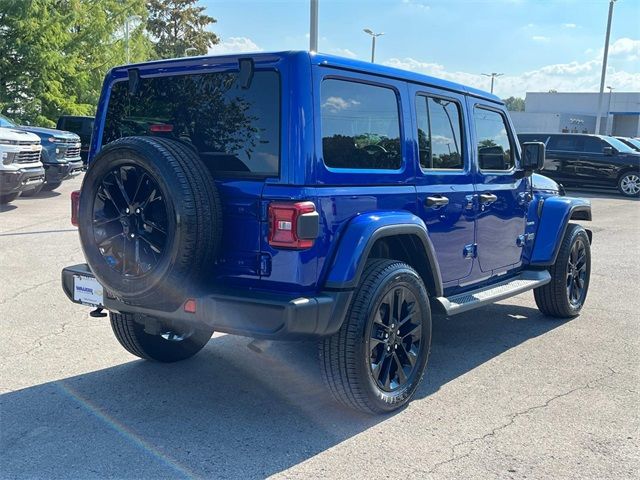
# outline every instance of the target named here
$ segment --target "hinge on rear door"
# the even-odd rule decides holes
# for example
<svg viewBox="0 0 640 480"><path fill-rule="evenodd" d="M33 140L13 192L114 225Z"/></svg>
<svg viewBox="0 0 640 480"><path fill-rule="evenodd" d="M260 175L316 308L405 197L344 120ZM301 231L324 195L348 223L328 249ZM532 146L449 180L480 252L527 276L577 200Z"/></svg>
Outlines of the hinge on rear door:
<svg viewBox="0 0 640 480"><path fill-rule="evenodd" d="M477 256L477 244L473 244L465 245L463 249L463 254L464 258L471 259L476 258Z"/></svg>
<svg viewBox="0 0 640 480"><path fill-rule="evenodd" d="M267 254L259 254L259 272L260 276L270 276L272 267L271 256Z"/></svg>

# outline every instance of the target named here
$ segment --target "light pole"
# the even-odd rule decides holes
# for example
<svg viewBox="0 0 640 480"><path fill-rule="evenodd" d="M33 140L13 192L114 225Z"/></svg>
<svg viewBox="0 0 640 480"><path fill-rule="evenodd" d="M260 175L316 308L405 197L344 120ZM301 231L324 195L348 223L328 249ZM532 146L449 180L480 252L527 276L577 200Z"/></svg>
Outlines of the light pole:
<svg viewBox="0 0 640 480"><path fill-rule="evenodd" d="M494 79L505 74L501 73L496 73L494 72L489 74L485 73L482 73L483 76L491 77L491 92L493 95L494 89Z"/></svg>
<svg viewBox="0 0 640 480"><path fill-rule="evenodd" d="M614 88L610 86L605 87L610 90L609 91L608 102L606 121L606 125L605 132L607 135L611 135L612 126L612 124L610 129L609 127L609 119L611 108L612 90L613 92Z"/></svg>
<svg viewBox="0 0 640 480"><path fill-rule="evenodd" d="M130 58L129 35L129 23L132 21L139 19L140 17L136 15L130 15L132 16L128 16L125 20L125 45L126 59L126 63L129 64L130 62Z"/></svg>
<svg viewBox="0 0 640 480"><path fill-rule="evenodd" d="M318 4L319 0L311 0L310 3L310 52L318 52Z"/></svg>
<svg viewBox="0 0 640 480"><path fill-rule="evenodd" d="M374 63L375 57L375 52L376 38L380 36L384 35L384 32L378 33L374 33L371 29L367 28L366 27L363 31L368 34L371 35L372 39L371 61L373 63Z"/></svg>
<svg viewBox="0 0 640 480"><path fill-rule="evenodd" d="M600 128L602 103L603 97L607 63L612 17L614 4L616 0L610 0L609 5L607 25L605 39L605 43L603 57L601 78L598 102L597 116L596 119L595 134L599 134Z"/></svg>

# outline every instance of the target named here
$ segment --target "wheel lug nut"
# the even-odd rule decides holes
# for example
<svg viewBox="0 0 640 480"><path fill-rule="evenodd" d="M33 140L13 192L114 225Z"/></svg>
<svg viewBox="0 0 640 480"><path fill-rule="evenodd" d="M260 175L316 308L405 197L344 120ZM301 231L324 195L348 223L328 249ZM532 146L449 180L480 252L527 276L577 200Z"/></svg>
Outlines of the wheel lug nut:
<svg viewBox="0 0 640 480"><path fill-rule="evenodd" d="M394 347L394 349L397 349L398 348L398 344L395 344Z"/></svg>
<svg viewBox="0 0 640 480"><path fill-rule="evenodd" d="M135 236L134 232L133 234L132 232L130 235L131 238L134 238Z"/></svg>
<svg viewBox="0 0 640 480"><path fill-rule="evenodd" d="M385 333L385 339L389 338L389 334L387 333Z"/></svg>
<svg viewBox="0 0 640 480"><path fill-rule="evenodd" d="M392 329L395 328L395 324L391 324L391 327Z"/></svg>
<svg viewBox="0 0 640 480"><path fill-rule="evenodd" d="M129 214L130 213L130 209L128 207L125 209L125 213Z"/></svg>
<svg viewBox="0 0 640 480"><path fill-rule="evenodd" d="M136 214L140 214L141 212L140 208L137 208L135 211Z"/></svg>
<svg viewBox="0 0 640 480"><path fill-rule="evenodd" d="M397 333L395 334L400 335L400 330L397 330Z"/></svg>

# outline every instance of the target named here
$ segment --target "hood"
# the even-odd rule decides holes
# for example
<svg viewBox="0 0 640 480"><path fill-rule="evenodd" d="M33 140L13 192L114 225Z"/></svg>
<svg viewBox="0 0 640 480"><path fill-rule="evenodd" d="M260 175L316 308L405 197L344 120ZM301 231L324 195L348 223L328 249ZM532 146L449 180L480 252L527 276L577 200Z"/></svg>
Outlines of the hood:
<svg viewBox="0 0 640 480"><path fill-rule="evenodd" d="M533 189L539 191L545 191L559 193L560 191L560 187L558 183L551 179L543 175L537 173L533 173L531 177Z"/></svg>
<svg viewBox="0 0 640 480"><path fill-rule="evenodd" d="M23 141L40 142L40 138L38 136L31 133L13 128L0 127L0 139L4 140L15 141Z"/></svg>
<svg viewBox="0 0 640 480"><path fill-rule="evenodd" d="M18 129L34 133L43 138L52 136L54 137L67 139L70 141L79 141L79 136L71 132L66 131L47 128L43 127L29 126L19 126Z"/></svg>

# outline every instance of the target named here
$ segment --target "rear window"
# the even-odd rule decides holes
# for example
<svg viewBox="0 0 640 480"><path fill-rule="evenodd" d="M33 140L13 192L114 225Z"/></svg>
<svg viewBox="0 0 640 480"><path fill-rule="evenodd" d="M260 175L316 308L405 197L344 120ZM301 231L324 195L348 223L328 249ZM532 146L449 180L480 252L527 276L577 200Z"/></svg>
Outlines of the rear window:
<svg viewBox="0 0 640 480"><path fill-rule="evenodd" d="M90 135L92 131L93 125L93 119L89 119L73 117L69 117L67 118L63 118L59 123L58 128L70 131L77 134Z"/></svg>
<svg viewBox="0 0 640 480"><path fill-rule="evenodd" d="M128 81L117 82L113 85L106 117L102 141L103 145L122 137L138 135L159 136L178 140L193 147L198 153L203 162L214 172L227 172L235 174L275 176L279 173L280 141L280 90L278 73L271 71L256 71L249 88L242 88L238 81L238 73L213 73L147 78L141 78L139 90L135 95L130 95Z"/></svg>
<svg viewBox="0 0 640 480"><path fill-rule="evenodd" d="M367 169L387 169L396 170L400 168L402 161L400 142L399 106L395 91L390 88L336 79L328 79L322 82L321 95L321 116L323 155L325 166L336 168Z"/></svg>
<svg viewBox="0 0 640 480"><path fill-rule="evenodd" d="M568 151L579 151L578 141L578 137L571 135L556 135L552 136L547 147L549 150Z"/></svg>

